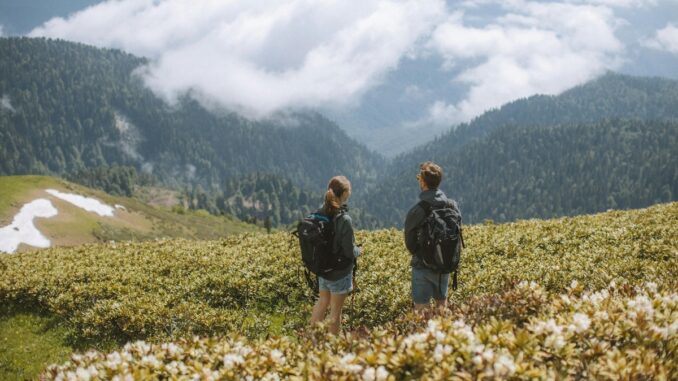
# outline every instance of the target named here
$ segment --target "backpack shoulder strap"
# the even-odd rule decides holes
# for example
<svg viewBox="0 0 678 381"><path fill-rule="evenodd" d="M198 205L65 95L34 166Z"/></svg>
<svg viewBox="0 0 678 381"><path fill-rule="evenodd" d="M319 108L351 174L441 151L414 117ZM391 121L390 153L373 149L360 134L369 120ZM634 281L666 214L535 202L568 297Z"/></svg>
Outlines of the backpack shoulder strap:
<svg viewBox="0 0 678 381"><path fill-rule="evenodd" d="M327 222L331 222L331 219L327 216L323 214L319 213L312 213L311 216L316 218L317 219Z"/></svg>

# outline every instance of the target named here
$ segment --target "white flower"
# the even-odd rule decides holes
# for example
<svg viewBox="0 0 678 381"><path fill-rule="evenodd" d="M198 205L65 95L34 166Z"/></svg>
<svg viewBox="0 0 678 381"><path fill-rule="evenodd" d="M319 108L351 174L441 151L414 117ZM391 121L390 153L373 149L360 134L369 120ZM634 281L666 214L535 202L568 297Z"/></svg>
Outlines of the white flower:
<svg viewBox="0 0 678 381"><path fill-rule="evenodd" d="M547 331L552 332L550 333L558 334L562 333L563 328L556 323L554 319L549 319L546 323L545 327Z"/></svg>
<svg viewBox="0 0 678 381"><path fill-rule="evenodd" d="M605 321L609 319L609 314L605 311L597 311L594 315L594 317L598 320Z"/></svg>
<svg viewBox="0 0 678 381"><path fill-rule="evenodd" d="M425 342L428 337L428 334L424 333L420 333L418 334L414 334L410 335L403 340L403 345L406 346L410 346L419 343Z"/></svg>
<svg viewBox="0 0 678 381"><path fill-rule="evenodd" d="M494 358L494 351L491 349L486 349L482 354L482 358L486 361L491 362Z"/></svg>
<svg viewBox="0 0 678 381"><path fill-rule="evenodd" d="M564 295L564 294L560 296L564 304L569 305L571 304L571 301L568 295Z"/></svg>
<svg viewBox="0 0 678 381"><path fill-rule="evenodd" d="M563 348L565 345L565 341L563 336L559 334L552 334L547 337L544 342L545 346L553 348L558 350L559 349Z"/></svg>
<svg viewBox="0 0 678 381"><path fill-rule="evenodd" d="M633 299L628 302L628 307L632 309L632 312L638 313L642 312L647 316L645 317L651 318L654 314L654 308L649 298L645 295L639 295ZM630 315L634 318L636 317L636 314L631 313Z"/></svg>
<svg viewBox="0 0 678 381"><path fill-rule="evenodd" d="M645 285L646 289L650 290L651 292L656 293L657 289L657 284L654 282L646 282Z"/></svg>
<svg viewBox="0 0 678 381"><path fill-rule="evenodd" d="M477 366L480 366L482 363L482 357L478 355L477 355L472 358L473 363Z"/></svg>
<svg viewBox="0 0 678 381"><path fill-rule="evenodd" d="M369 367L364 371L363 376L363 380L368 381L376 381L376 372L375 368L371 367Z"/></svg>
<svg viewBox="0 0 678 381"><path fill-rule="evenodd" d="M78 367L75 374L76 378L76 380L81 381L88 381L94 376L90 374L89 369L81 368L83 367Z"/></svg>
<svg viewBox="0 0 678 381"><path fill-rule="evenodd" d="M578 281L575 279L574 281L573 279L570 285L570 289L574 289L577 288L578 285Z"/></svg>
<svg viewBox="0 0 678 381"><path fill-rule="evenodd" d="M161 349L162 349L168 352L171 356L175 356L180 354L184 351L180 347L173 343L164 343L166 344L162 344Z"/></svg>
<svg viewBox="0 0 678 381"><path fill-rule="evenodd" d="M352 353L348 353L344 355L340 361L343 364L348 364L354 361L356 356Z"/></svg>
<svg viewBox="0 0 678 381"><path fill-rule="evenodd" d="M353 353L349 353L345 355L344 355L340 361L340 365L341 364L343 368L352 373L358 373L362 372L363 368L361 365L357 364L353 364L353 360L354 361L356 357Z"/></svg>
<svg viewBox="0 0 678 381"><path fill-rule="evenodd" d="M279 364L283 364L285 361L286 360L283 353L279 350L275 349L270 353L270 357L275 363Z"/></svg>
<svg viewBox="0 0 678 381"><path fill-rule="evenodd" d="M581 333L585 331L590 327L591 321L589 317L585 314L580 313L576 313L573 317L573 323L570 327L570 331L576 332L577 333Z"/></svg>
<svg viewBox="0 0 678 381"><path fill-rule="evenodd" d="M115 351L107 355L105 365L108 368L112 369L116 369L122 362L122 357L121 357L119 352Z"/></svg>
<svg viewBox="0 0 678 381"><path fill-rule="evenodd" d="M514 374L516 370L516 366L512 358L502 353L497 360L494 365L494 369L495 375L504 377Z"/></svg>
<svg viewBox="0 0 678 381"><path fill-rule="evenodd" d="M429 334L430 333L435 333L437 330L438 332L439 325L437 322L433 320L429 320L427 326Z"/></svg>
<svg viewBox="0 0 678 381"><path fill-rule="evenodd" d="M267 373L260 379L263 381L279 381L280 379L280 375L279 377L278 373Z"/></svg>
<svg viewBox="0 0 678 381"><path fill-rule="evenodd" d="M244 363L244 359L241 355L237 354L228 354L223 357L223 363L225 368L228 369L232 369L234 366L243 364Z"/></svg>
<svg viewBox="0 0 678 381"><path fill-rule="evenodd" d="M436 362L442 362L445 356L451 355L452 351L452 347L448 345L445 345L437 344L434 350L434 355L433 357Z"/></svg>
<svg viewBox="0 0 678 381"><path fill-rule="evenodd" d="M203 378L202 376L201 380L213 381L216 380L218 376L218 372L216 372L207 367L204 367L202 371Z"/></svg>
<svg viewBox="0 0 678 381"><path fill-rule="evenodd" d="M434 352L433 359L437 362L442 362L444 353L443 347L441 344L437 344L434 350Z"/></svg>
<svg viewBox="0 0 678 381"><path fill-rule="evenodd" d="M144 356L141 361L141 364L152 368L159 368L161 364L161 362L153 355L147 355L149 356Z"/></svg>
<svg viewBox="0 0 678 381"><path fill-rule="evenodd" d="M380 366L377 368L376 377L376 381L385 381L388 379L389 373L384 366Z"/></svg>
<svg viewBox="0 0 678 381"><path fill-rule="evenodd" d="M169 373L173 375L177 375L179 373L178 364L176 361L172 361L171 363L167 364L166 368Z"/></svg>

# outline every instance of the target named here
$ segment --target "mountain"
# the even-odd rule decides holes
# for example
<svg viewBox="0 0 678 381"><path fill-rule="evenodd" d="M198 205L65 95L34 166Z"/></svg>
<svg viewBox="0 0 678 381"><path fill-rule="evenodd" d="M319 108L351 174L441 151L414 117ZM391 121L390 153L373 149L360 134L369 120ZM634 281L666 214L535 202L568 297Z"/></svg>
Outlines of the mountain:
<svg viewBox="0 0 678 381"><path fill-rule="evenodd" d="M135 73L148 61L116 50L101 49L63 41L21 38L2 38L0 44L0 174L55 174L120 195L130 196L137 180L180 191L187 208L207 210L215 214L234 214L245 220L270 221L274 226L289 224L319 203L327 181L332 175L346 174L353 182L352 212L359 228L401 225L406 209L415 202L418 191L414 177L418 163L428 159L438 162L447 170L445 189L461 202L467 221L496 220L567 215L617 208L641 207L655 202L676 200L673 158L666 152L677 152L674 139L678 114L678 81L610 74L557 96L535 96L509 103L456 128L390 162L348 137L338 126L317 112L279 114L264 120L248 120L231 111L204 109L192 94L168 103L143 86ZM573 192L583 197L571 199Z"/></svg>
<svg viewBox="0 0 678 381"><path fill-rule="evenodd" d="M261 230L255 226L243 223L230 216L220 217L212 216L204 212L200 213L154 207L134 198L114 196L56 178L43 176L0 176L0 252L24 251L35 247L70 246L86 243L126 240L146 240L168 237L198 239L214 239L233 234Z"/></svg>
<svg viewBox="0 0 678 381"><path fill-rule="evenodd" d="M394 172L406 167L409 163L441 158L448 156L469 142L486 136L495 129L506 125L541 126L592 123L612 118L651 120L678 119L678 81L662 78L638 77L609 73L597 79L556 96L538 95L508 103L500 108L486 112L469 123L453 128L431 141L395 158L391 167Z"/></svg>
<svg viewBox="0 0 678 381"><path fill-rule="evenodd" d="M484 114L473 121L450 131L431 142L395 159L391 164L388 173L367 198L368 211L386 224L402 224L406 210L415 202L419 191L415 178L418 163L429 159L439 163L446 172L442 188L460 202L467 221L490 219L505 221L519 218L546 217L601 211L611 208L626 208L646 206L656 202L678 200L675 153L678 149L678 81L655 78L641 78L609 74L595 81L556 96L536 96L516 101Z"/></svg>
<svg viewBox="0 0 678 381"><path fill-rule="evenodd" d="M164 185L177 188L189 184L201 184L206 190L220 190L227 180L262 171L287 178L298 186L320 191L332 175L348 174L357 189L362 189L377 177L377 170L385 164L385 160L350 138L336 125L317 113L279 115L267 120L248 120L225 110L206 110L197 102L187 96L170 105L143 86L134 72L148 61L119 51L100 49L70 42L27 38L2 38L0 42L0 95L3 105L0 109L0 174L46 174L63 175L94 167L116 165L127 165L152 174Z"/></svg>

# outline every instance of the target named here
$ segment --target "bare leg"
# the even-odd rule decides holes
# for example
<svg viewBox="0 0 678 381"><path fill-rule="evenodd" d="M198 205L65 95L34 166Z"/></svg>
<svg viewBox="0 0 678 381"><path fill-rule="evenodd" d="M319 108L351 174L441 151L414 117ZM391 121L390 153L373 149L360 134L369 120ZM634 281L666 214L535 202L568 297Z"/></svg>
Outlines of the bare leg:
<svg viewBox="0 0 678 381"><path fill-rule="evenodd" d="M319 298L313 308L311 320L311 325L316 324L324 320L327 309L330 303L330 292L325 290L319 291Z"/></svg>
<svg viewBox="0 0 678 381"><path fill-rule="evenodd" d="M441 300L436 300L437 313L442 314L445 310L447 306L447 299L439 299Z"/></svg>
<svg viewBox="0 0 678 381"><path fill-rule="evenodd" d="M340 330L341 326L342 309L345 300L348 294L331 294L330 303L330 333L334 334L338 334Z"/></svg>
<svg viewBox="0 0 678 381"><path fill-rule="evenodd" d="M426 312L429 308L429 305L427 304L414 304L414 311L418 313L422 313Z"/></svg>

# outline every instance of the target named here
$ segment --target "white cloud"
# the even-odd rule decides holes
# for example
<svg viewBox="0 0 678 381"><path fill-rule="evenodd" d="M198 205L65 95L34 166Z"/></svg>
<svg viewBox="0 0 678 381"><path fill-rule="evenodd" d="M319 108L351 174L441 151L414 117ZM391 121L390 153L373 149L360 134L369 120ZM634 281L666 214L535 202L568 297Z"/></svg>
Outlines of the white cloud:
<svg viewBox="0 0 678 381"><path fill-rule="evenodd" d="M32 31L29 35L61 38L101 46L118 48L151 58L151 64L139 72L148 86L170 101L189 89L207 104L215 103L255 115L261 115L292 107L324 106L350 103L381 80L384 73L397 67L401 57L415 49L419 40L426 37L445 14L445 3L441 0L374 0L364 1L324 0L320 1L302 0L239 1L203 0L199 2L187 0L121 0L107 2L90 7L65 19L57 18Z"/></svg>
<svg viewBox="0 0 678 381"><path fill-rule="evenodd" d="M0 99L0 109L4 109L8 110L12 112L15 112L15 110L11 103L11 101L8 95L3 95Z"/></svg>
<svg viewBox="0 0 678 381"><path fill-rule="evenodd" d="M657 0L568 0L569 3L581 4L598 5L613 7L624 8L639 8L655 6L657 5Z"/></svg>
<svg viewBox="0 0 678 381"><path fill-rule="evenodd" d="M447 104L435 101L424 120L428 122L445 123L449 125L469 120L485 111L515 99L539 93L546 94L556 94L593 78L620 65L624 49L614 32L619 22L612 10L606 7L561 3L541 3L519 0L504 1L505 12L482 27L467 26L465 22L466 14L456 12L436 28L429 46L445 58L445 67L449 70L458 69L453 80L467 85L470 89L465 99L455 104Z"/></svg>
<svg viewBox="0 0 678 381"><path fill-rule="evenodd" d="M651 48L667 51L674 54L678 54L678 27L671 24L667 24L663 29L658 30L653 38L648 40L644 42L644 45Z"/></svg>

